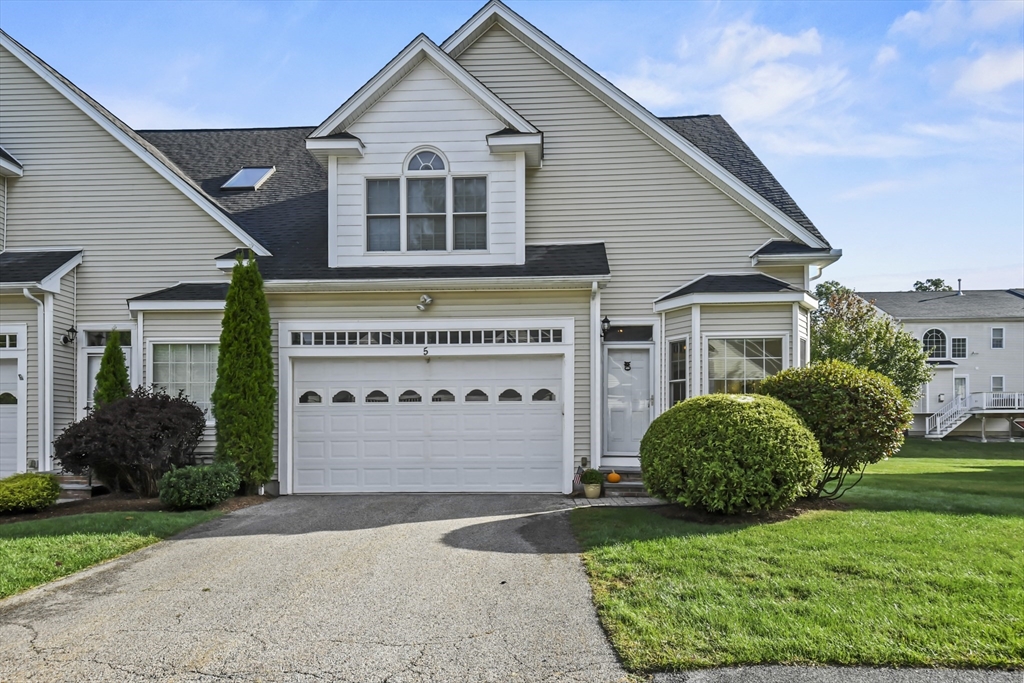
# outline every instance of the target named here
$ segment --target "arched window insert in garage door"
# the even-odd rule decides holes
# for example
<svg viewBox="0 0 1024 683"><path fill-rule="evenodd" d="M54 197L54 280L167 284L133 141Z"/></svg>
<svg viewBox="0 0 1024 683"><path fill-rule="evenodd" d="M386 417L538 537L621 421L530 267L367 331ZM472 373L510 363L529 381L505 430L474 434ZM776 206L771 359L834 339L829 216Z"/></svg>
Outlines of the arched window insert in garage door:
<svg viewBox="0 0 1024 683"><path fill-rule="evenodd" d="M484 345L507 344L562 344L564 335L562 328L527 328L521 329L455 330L410 331L406 330L384 331L297 331L291 333L291 346L372 346L435 345Z"/></svg>

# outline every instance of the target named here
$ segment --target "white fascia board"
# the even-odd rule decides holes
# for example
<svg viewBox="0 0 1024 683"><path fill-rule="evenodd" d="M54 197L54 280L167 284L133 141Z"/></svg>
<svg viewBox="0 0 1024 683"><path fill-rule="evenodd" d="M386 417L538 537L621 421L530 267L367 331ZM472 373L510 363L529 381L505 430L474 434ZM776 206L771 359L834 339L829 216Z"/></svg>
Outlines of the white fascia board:
<svg viewBox="0 0 1024 683"><path fill-rule="evenodd" d="M11 162L4 158L0 157L0 176L7 177L19 177L23 176L23 168L19 165Z"/></svg>
<svg viewBox="0 0 1024 683"><path fill-rule="evenodd" d="M528 168L535 168L540 167L543 156L543 133L524 133L522 134L496 134L488 135L486 139L490 152L496 154L508 154L520 152L524 152Z"/></svg>
<svg viewBox="0 0 1024 683"><path fill-rule="evenodd" d="M41 280L39 284L39 288L52 293L60 293L60 281L66 274L82 263L83 256L80 251L66 263Z"/></svg>
<svg viewBox="0 0 1024 683"><path fill-rule="evenodd" d="M654 312L658 313L692 306L696 304L713 305L770 304L785 303L796 303L808 310L815 310L818 306L817 299L805 292L770 292L766 293L694 293L655 303Z"/></svg>
<svg viewBox="0 0 1024 683"><path fill-rule="evenodd" d="M150 311L199 311L224 310L225 306L225 301L196 301L141 300L137 301L128 301L129 312Z"/></svg>
<svg viewBox="0 0 1024 683"><path fill-rule="evenodd" d="M52 74L35 56L28 52L4 33L0 32L0 44L58 92L75 105L101 127L190 199L206 213L245 245L261 256L271 256L271 252L249 235L223 213L220 208L198 190L187 182L141 144L123 131L78 93Z"/></svg>
<svg viewBox="0 0 1024 683"><path fill-rule="evenodd" d="M751 258L751 266L786 266L809 265L826 266L836 262L842 257L842 249L833 249L827 254L782 254L755 256Z"/></svg>
<svg viewBox="0 0 1024 683"><path fill-rule="evenodd" d="M352 138L328 138L306 139L305 143L308 150L325 169L330 167L332 157L355 158L363 158L365 146L359 138Z"/></svg>
<svg viewBox="0 0 1024 683"><path fill-rule="evenodd" d="M610 275L598 276L476 278L456 279L452 278L420 279L371 279L349 280L269 280L264 283L267 293L304 292L403 292L429 289L442 290L473 290L526 289L581 289L590 290L595 280L601 287L610 280Z"/></svg>
<svg viewBox="0 0 1024 683"><path fill-rule="evenodd" d="M237 259L215 259L215 266L220 270L226 272L231 272L238 263ZM243 259L241 263L244 266L249 265L250 261L249 259Z"/></svg>
<svg viewBox="0 0 1024 683"><path fill-rule="evenodd" d="M359 114L404 76L406 72L425 58L430 60L438 69L475 99L495 117L518 131L534 133L538 130L471 75L459 64L425 35L421 34L307 137L312 138L324 137L340 127L344 129L354 116Z"/></svg>
<svg viewBox="0 0 1024 683"><path fill-rule="evenodd" d="M790 233L808 245L823 248L828 246L742 182L688 140L518 15L498 0L492 0L442 44L442 49L456 58L495 22L522 40L531 48L682 161L700 175L733 198L776 231Z"/></svg>

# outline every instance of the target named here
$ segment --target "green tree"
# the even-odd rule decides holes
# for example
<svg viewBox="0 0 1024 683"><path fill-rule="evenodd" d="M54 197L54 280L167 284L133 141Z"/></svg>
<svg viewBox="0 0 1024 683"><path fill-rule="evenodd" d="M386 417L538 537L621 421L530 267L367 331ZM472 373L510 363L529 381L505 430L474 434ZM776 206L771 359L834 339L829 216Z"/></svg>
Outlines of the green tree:
<svg viewBox="0 0 1024 683"><path fill-rule="evenodd" d="M240 254L234 268L227 296L220 339L217 383L211 398L213 415L216 421L216 454L218 459L235 463L247 487L251 490L270 480L274 471L273 445L274 411L277 398L272 357L270 313L263 289L263 282L256 261L252 256L244 263Z"/></svg>
<svg viewBox="0 0 1024 683"><path fill-rule="evenodd" d="M905 399L911 402L918 400L921 385L931 379L932 371L927 362L927 355L920 342L907 332L889 316L881 313L852 290L833 280L818 285L816 291L819 301L819 308L812 317L811 361L837 360L880 373L890 378L900 390Z"/></svg>
<svg viewBox="0 0 1024 683"><path fill-rule="evenodd" d="M96 377L96 385L93 396L94 407L98 409L125 397L131 393L131 389L126 360L121 347L120 334L116 329L109 334L106 345Z"/></svg>
<svg viewBox="0 0 1024 683"><path fill-rule="evenodd" d="M914 291L953 291L953 288L945 283L943 279L937 278L930 278L923 281L916 281L914 284Z"/></svg>

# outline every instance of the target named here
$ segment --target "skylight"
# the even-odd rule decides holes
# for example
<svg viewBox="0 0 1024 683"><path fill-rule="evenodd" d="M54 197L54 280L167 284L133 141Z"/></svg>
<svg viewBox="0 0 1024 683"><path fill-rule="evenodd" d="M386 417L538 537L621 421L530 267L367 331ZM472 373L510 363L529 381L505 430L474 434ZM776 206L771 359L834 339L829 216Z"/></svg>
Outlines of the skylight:
<svg viewBox="0 0 1024 683"><path fill-rule="evenodd" d="M275 171L277 167L243 167L226 182L221 187L222 190L257 190Z"/></svg>

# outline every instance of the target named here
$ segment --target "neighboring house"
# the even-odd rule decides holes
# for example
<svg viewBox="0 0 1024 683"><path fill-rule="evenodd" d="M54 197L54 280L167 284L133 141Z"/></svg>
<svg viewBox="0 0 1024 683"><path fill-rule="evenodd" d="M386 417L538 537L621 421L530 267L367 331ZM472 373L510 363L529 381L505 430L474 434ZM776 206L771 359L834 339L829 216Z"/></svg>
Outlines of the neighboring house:
<svg viewBox="0 0 1024 683"><path fill-rule="evenodd" d="M937 292L860 292L860 296L893 318L903 323L906 330L923 343L934 371L932 380L923 386L920 398L913 408L915 417L912 433L938 439L946 435L1019 436L1021 430L1011 424L1011 420L1024 418L1024 289L972 290Z"/></svg>
<svg viewBox="0 0 1024 683"><path fill-rule="evenodd" d="M7 194L0 276L0 362L18 436L4 445L4 471L52 467L51 442L64 426L84 414L106 335L121 330L133 382L183 390L206 408L215 379L220 321L235 255L254 251L265 280L278 373L277 484L282 493L374 491L569 491L577 464L637 466L639 441L653 417L690 394L750 390L765 375L808 360L809 279L840 256L721 116L657 118L502 4L491 1L440 46L421 34L319 126L236 130L133 131L7 35L0 35L0 134ZM202 453L212 452L212 424Z"/></svg>

